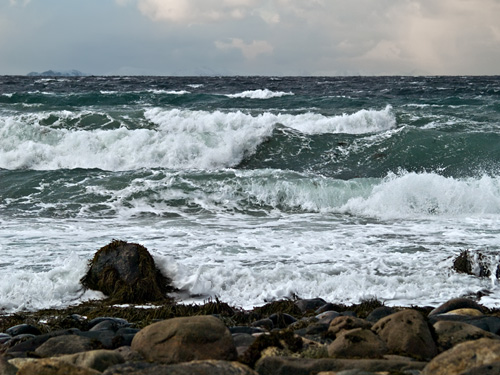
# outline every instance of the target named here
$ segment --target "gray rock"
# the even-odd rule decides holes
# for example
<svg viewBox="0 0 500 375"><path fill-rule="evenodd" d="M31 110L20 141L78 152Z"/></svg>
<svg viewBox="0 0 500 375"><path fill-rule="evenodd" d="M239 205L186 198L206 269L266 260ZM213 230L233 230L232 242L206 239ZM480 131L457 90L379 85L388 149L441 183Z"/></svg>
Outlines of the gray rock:
<svg viewBox="0 0 500 375"><path fill-rule="evenodd" d="M374 323L381 319L394 313L395 312L393 308L385 306L380 306L382 307L375 308L366 318L367 321Z"/></svg>

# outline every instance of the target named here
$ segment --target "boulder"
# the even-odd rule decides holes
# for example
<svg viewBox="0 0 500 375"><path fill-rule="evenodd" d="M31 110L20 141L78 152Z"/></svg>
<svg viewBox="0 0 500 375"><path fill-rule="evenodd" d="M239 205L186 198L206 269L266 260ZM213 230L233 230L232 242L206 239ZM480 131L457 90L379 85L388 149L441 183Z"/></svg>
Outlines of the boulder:
<svg viewBox="0 0 500 375"><path fill-rule="evenodd" d="M4 357L0 355L0 374L3 375L16 375L17 371L17 367L9 363Z"/></svg>
<svg viewBox="0 0 500 375"><path fill-rule="evenodd" d="M490 277L493 269L495 276L498 280L500 277L500 265L496 259L496 254L490 254L479 251L472 252L468 250L463 250L454 260L452 268L457 272L482 277Z"/></svg>
<svg viewBox="0 0 500 375"><path fill-rule="evenodd" d="M336 339L328 346L328 353L330 357L345 358L381 358L388 350L385 342L376 335L370 329L356 328L351 330L343 331L337 335Z"/></svg>
<svg viewBox="0 0 500 375"><path fill-rule="evenodd" d="M145 247L138 244L115 240L98 251L90 262L89 269L81 281L82 285L86 288L100 291L108 296L114 303L141 303L165 300L167 293L173 290L170 284L170 279L164 275L156 266L152 257Z"/></svg>
<svg viewBox="0 0 500 375"><path fill-rule="evenodd" d="M382 307L375 308L366 318L366 320L370 322L375 323L382 318L383 318L392 314L395 312L393 308L386 306L380 306Z"/></svg>
<svg viewBox="0 0 500 375"><path fill-rule="evenodd" d="M433 325L437 338L437 343L439 351L442 352L447 350L462 342L476 340L482 338L487 338L500 340L500 337L490 332L484 330L477 327L463 322L453 321L438 321Z"/></svg>
<svg viewBox="0 0 500 375"><path fill-rule="evenodd" d="M64 354L72 354L97 349L100 344L98 344L94 341L92 339L75 335L65 335L51 338L46 341L35 350L36 354L41 357L51 357Z"/></svg>
<svg viewBox="0 0 500 375"><path fill-rule="evenodd" d="M483 338L478 340L468 341L457 345L451 349L440 354L431 360L423 370L422 375L435 375L448 374L446 375L460 374L478 367L493 364L500 361L500 341L486 338Z"/></svg>
<svg viewBox="0 0 500 375"><path fill-rule="evenodd" d="M481 316L477 317L473 316L466 316L450 314L440 314L429 317L429 322L434 325L438 321L456 321L466 323L477 327L484 330L495 334L500 335L500 317L494 316Z"/></svg>
<svg viewBox="0 0 500 375"><path fill-rule="evenodd" d="M427 363L423 362L403 360L367 359L312 359L285 357L266 357L261 359L257 362L255 370L261 375L307 375L314 374L325 371L331 371L360 370L374 372L386 372L395 373L416 370L422 370Z"/></svg>
<svg viewBox="0 0 500 375"><path fill-rule="evenodd" d="M353 317L349 316L339 316L332 320L329 326L328 331L328 337L334 337L338 334L343 330L351 330L357 328L369 329L372 327L372 323L360 318Z"/></svg>
<svg viewBox="0 0 500 375"><path fill-rule="evenodd" d="M135 335L131 345L132 349L143 355L146 360L164 363L176 363L197 360L213 359L218 360L235 360L237 356L234 342L230 332L220 320L212 316L194 316L192 317L183 317L170 319L155 323L144 328Z"/></svg>
<svg viewBox="0 0 500 375"><path fill-rule="evenodd" d="M426 360L434 357L438 352L428 324L424 317L417 311L412 309L408 309L390 315L381 319L373 325L372 330L376 333L385 341L389 351L394 354L407 355L412 357Z"/></svg>
<svg viewBox="0 0 500 375"><path fill-rule="evenodd" d="M456 298L448 301L438 307L434 309L429 313L429 317L434 315L443 314L454 310L461 309L475 309L484 312L483 306L472 300L467 298Z"/></svg>
<svg viewBox="0 0 500 375"><path fill-rule="evenodd" d="M316 298L312 299L306 299L296 300L295 305L299 308L302 313L304 313L308 311L314 311L323 306L327 304L327 302L320 298Z"/></svg>

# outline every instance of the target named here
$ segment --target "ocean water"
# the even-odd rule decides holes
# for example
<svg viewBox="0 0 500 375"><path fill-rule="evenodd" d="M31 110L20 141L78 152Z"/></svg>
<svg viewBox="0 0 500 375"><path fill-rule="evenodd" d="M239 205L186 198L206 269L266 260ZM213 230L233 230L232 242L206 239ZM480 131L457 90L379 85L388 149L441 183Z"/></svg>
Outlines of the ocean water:
<svg viewBox="0 0 500 375"><path fill-rule="evenodd" d="M116 238L147 246L162 269L182 291L176 298L188 304L215 296L233 305L249 308L272 300L293 297L321 297L331 302L352 303L375 297L390 305L436 305L450 298L481 292L488 294L479 301L490 307L500 307L498 280L454 273L451 267L454 259L462 250L487 254L493 265L498 262L500 225L500 77L89 77L55 78L2 76L0 80L0 311L6 312L68 306L90 298L103 298L101 293L81 290L79 282L93 253Z"/></svg>

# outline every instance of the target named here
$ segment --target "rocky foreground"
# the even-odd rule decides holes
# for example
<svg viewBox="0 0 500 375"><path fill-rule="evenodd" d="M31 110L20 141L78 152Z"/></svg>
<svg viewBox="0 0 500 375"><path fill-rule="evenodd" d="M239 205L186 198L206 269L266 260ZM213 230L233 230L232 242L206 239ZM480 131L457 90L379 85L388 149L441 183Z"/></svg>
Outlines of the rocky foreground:
<svg viewBox="0 0 500 375"><path fill-rule="evenodd" d="M484 307L470 299L457 298L435 308L391 308L373 300L350 306L328 303L322 299L277 301L250 311L237 309L219 301L212 301L200 306L187 306L171 303L145 308L109 305L104 302L93 302L62 310L51 310L0 317L0 375L119 374L139 375L148 374L240 375L351 374L442 374L481 375L500 374L500 314Z"/></svg>

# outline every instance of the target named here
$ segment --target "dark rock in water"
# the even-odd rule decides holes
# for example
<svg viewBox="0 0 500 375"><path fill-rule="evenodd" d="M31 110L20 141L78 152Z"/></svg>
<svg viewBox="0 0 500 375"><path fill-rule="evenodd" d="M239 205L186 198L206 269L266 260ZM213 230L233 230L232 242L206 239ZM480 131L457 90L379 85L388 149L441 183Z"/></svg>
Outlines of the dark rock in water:
<svg viewBox="0 0 500 375"><path fill-rule="evenodd" d="M41 331L36 327L32 325L28 324L21 324L8 328L5 333L9 334L11 336L17 336L23 334L41 335Z"/></svg>
<svg viewBox="0 0 500 375"><path fill-rule="evenodd" d="M113 302L126 303L140 303L166 300L166 294L174 289L170 285L170 279L163 275L156 266L152 257L144 246L116 240L98 251L90 263L90 268L81 281L84 287L102 292L110 297Z"/></svg>
<svg viewBox="0 0 500 375"><path fill-rule="evenodd" d="M323 306L327 304L328 303L321 298L315 298L313 299L304 299L296 301L295 304L301 311L303 313L307 312L308 311L314 311Z"/></svg>
<svg viewBox="0 0 500 375"><path fill-rule="evenodd" d="M484 313L484 307L472 300L467 298L456 298L448 301L433 310L429 313L429 317L435 315L439 314L443 314L454 310L467 308L468 309L476 309Z"/></svg>
<svg viewBox="0 0 500 375"><path fill-rule="evenodd" d="M491 255L479 251L472 253L468 250L464 250L454 260L452 268L457 272L482 277L490 277L493 267L495 274L496 279L500 279L500 264ZM498 263L495 266L494 262Z"/></svg>
<svg viewBox="0 0 500 375"><path fill-rule="evenodd" d="M391 307L384 306L374 309L366 318L366 320L370 322L374 323L383 318L395 312Z"/></svg>

